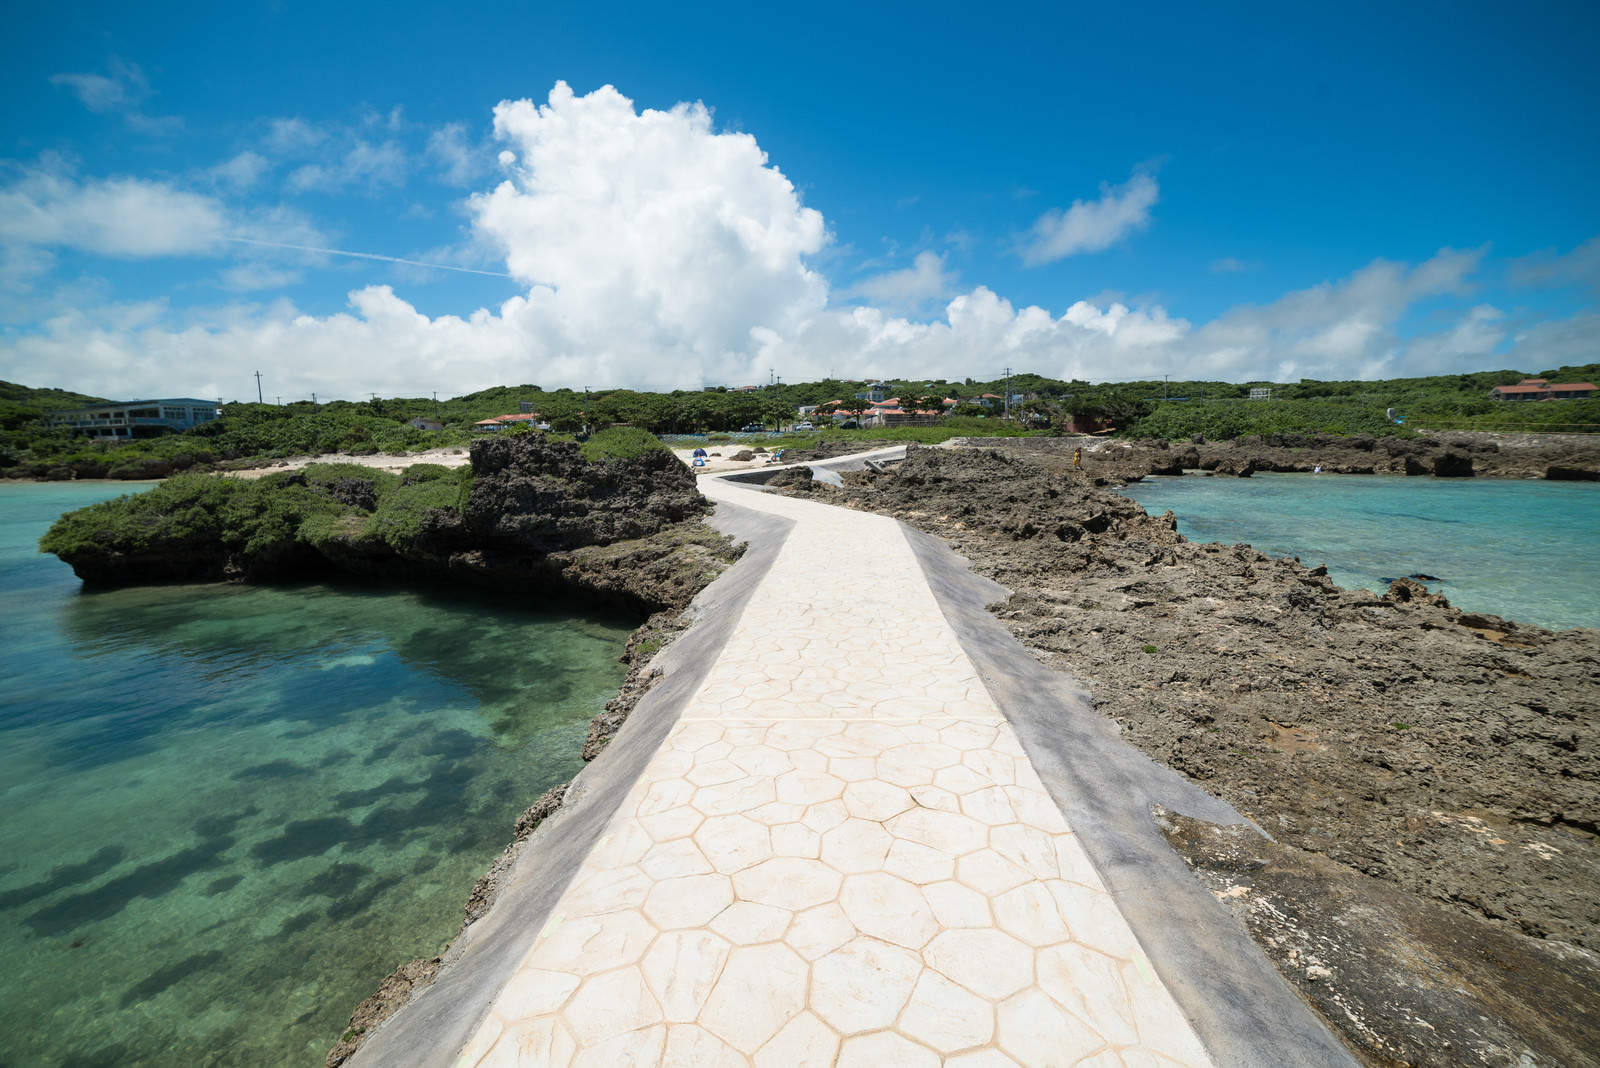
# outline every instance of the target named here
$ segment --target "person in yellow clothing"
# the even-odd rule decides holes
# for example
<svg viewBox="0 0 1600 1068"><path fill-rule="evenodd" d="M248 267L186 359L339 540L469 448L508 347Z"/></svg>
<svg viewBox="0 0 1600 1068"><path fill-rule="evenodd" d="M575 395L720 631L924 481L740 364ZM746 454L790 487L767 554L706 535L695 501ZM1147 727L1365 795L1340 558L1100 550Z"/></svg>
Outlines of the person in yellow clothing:
<svg viewBox="0 0 1600 1068"><path fill-rule="evenodd" d="M1076 469L1081 467L1082 447L1075 449L1073 457L1073 466Z"/></svg>

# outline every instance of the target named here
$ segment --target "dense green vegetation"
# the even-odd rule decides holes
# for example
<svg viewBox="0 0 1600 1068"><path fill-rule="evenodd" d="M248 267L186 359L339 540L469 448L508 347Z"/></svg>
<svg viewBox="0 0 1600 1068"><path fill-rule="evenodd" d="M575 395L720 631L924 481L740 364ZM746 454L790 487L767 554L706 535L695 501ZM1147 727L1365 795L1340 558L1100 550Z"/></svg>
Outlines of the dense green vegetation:
<svg viewBox="0 0 1600 1068"><path fill-rule="evenodd" d="M619 426L598 430L581 443L581 448L584 458L592 462L609 459L633 459L647 451L665 449L664 444L652 434L636 428Z"/></svg>
<svg viewBox="0 0 1600 1068"><path fill-rule="evenodd" d="M449 399L399 398L284 404L233 403L223 406L223 418L188 432L113 446L50 427L47 413L98 400L85 395L0 382L0 468L36 477L150 477L232 461L337 452L403 454L439 447L466 447L482 418L537 411L557 435L594 427L637 431L639 436L589 437L585 453L593 457L638 455L650 434L736 432L750 423L771 427L794 422L796 406L842 402L844 412L858 411L855 395L867 391L867 384L827 378L818 382L770 385L756 389L670 392L543 390L535 385L499 387ZM884 394L925 409L948 397L964 402L938 424L843 431L818 418L824 437L935 442L952 437L1062 432L1068 425L1108 426L1122 436L1223 439L1276 432L1407 434L1416 429L1600 433L1600 399L1528 403L1491 401L1489 389L1533 376L1568 382L1600 380L1600 363L1529 372L1507 370L1367 382L1302 380L1292 383L1147 380L1115 383L1058 380L1026 372L991 381L899 380L883 383ZM984 393L1016 398L1009 414L977 405ZM418 417L439 421L443 430L425 430L407 424ZM1251 399L1252 390L1270 391L1270 399Z"/></svg>
<svg viewBox="0 0 1600 1068"><path fill-rule="evenodd" d="M1529 376L1561 382L1594 381L1600 377L1600 364L1563 367L1531 374L1513 370L1366 382L1301 380L1295 383L1142 382L1118 387L1129 394L1141 394L1142 407L1119 425L1128 435L1179 438L1199 433L1212 440L1279 431L1382 434L1426 430L1459 430L1566 433L1600 433L1600 399L1566 401L1510 402L1489 399L1493 386L1514 384ZM1252 388L1271 390L1271 400L1249 400ZM1386 410L1393 409L1399 424L1389 421Z"/></svg>
<svg viewBox="0 0 1600 1068"><path fill-rule="evenodd" d="M67 513L58 520L41 541L41 551L69 555L109 543L128 553L171 544L220 545L227 551L259 554L299 542L320 547L338 536L352 540L375 537L398 549L409 546L418 532L423 515L430 508L462 506L471 484L471 469L417 463L398 475L351 464L314 464L298 474L271 475L260 479L239 479L192 473L173 476L145 493L127 496Z"/></svg>

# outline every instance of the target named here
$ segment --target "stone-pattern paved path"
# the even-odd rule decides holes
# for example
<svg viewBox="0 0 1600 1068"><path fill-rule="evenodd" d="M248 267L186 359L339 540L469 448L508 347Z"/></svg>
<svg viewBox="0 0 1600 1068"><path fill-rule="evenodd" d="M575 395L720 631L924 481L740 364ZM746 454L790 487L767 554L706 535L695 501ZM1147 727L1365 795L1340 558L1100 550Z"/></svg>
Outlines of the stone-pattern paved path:
<svg viewBox="0 0 1600 1068"><path fill-rule="evenodd" d="M796 520L796 525L700 690L625 801L456 1064L460 1066L893 1066L1166 1068L1212 1064L1150 964L941 613L899 525L888 519L770 495L704 478L706 495Z"/></svg>

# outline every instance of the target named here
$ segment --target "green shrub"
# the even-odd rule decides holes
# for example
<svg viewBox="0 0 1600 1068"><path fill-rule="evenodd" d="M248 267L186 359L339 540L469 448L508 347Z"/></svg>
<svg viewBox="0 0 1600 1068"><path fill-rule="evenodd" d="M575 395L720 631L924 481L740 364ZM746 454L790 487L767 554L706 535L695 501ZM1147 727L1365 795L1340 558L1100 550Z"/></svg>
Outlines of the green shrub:
<svg viewBox="0 0 1600 1068"><path fill-rule="evenodd" d="M302 472L308 481L320 485L327 485L342 479L357 479L371 482L380 495L399 483L401 477L391 472L358 464L334 462L307 465ZM279 479L290 476L267 476Z"/></svg>
<svg viewBox="0 0 1600 1068"><path fill-rule="evenodd" d="M430 509L447 508L462 509L471 484L472 474L470 467L451 469L436 465L418 464L409 468L396 485L380 498L378 506L365 530L367 534L380 538L393 548L402 551L410 547L418 534L423 517ZM433 477L415 481L412 474L419 469L432 469L426 473Z"/></svg>
<svg viewBox="0 0 1600 1068"><path fill-rule="evenodd" d="M634 459L646 452L657 450L666 450L666 445L649 432L633 427L612 427L595 432L581 446L584 457L591 462L607 459Z"/></svg>
<svg viewBox="0 0 1600 1068"><path fill-rule="evenodd" d="M402 482L419 482L432 481L458 475L462 468L448 467L444 465L431 463L417 463L409 466L402 471L400 475Z"/></svg>

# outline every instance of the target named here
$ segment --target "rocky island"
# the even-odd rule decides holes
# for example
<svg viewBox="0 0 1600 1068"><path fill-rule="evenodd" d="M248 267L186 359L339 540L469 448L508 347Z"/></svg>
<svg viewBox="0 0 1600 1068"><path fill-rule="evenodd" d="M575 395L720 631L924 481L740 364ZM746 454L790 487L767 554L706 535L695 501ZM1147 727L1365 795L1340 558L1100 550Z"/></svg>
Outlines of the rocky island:
<svg viewBox="0 0 1600 1068"><path fill-rule="evenodd" d="M347 464L320 464L250 480L198 474L172 477L148 493L101 504L62 516L40 544L63 559L85 583L100 586L173 581L279 581L326 572L402 581L451 581L531 596L602 603L643 614L681 608L738 553L698 521L710 510L691 473L661 448L628 449L631 455L587 457L580 445L527 435L475 442L467 468L415 463L398 474Z"/></svg>

